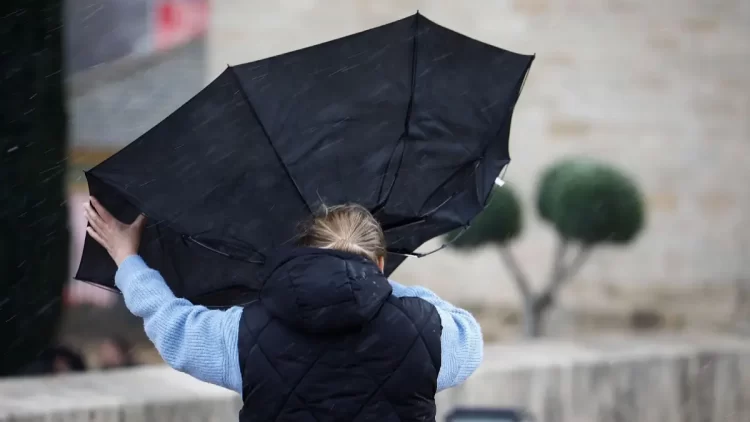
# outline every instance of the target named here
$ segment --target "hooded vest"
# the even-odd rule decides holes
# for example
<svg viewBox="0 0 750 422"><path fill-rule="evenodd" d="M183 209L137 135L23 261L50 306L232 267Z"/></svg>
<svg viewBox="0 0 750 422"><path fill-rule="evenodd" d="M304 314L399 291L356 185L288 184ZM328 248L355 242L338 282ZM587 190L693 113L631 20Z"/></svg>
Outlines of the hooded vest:
<svg viewBox="0 0 750 422"><path fill-rule="evenodd" d="M436 308L420 298L394 298L390 284L374 263L356 255L330 250L298 248L282 252L268 265L258 300L244 307L238 341L244 405L240 415L240 422L293 421L379 421L435 421L435 397L441 354L440 338L442 328Z"/></svg>

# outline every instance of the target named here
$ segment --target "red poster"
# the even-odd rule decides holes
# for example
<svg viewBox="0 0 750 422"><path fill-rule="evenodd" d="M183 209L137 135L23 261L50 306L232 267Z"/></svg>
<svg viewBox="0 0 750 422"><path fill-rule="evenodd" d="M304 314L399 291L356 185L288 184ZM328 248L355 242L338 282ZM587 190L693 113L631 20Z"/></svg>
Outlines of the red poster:
<svg viewBox="0 0 750 422"><path fill-rule="evenodd" d="M155 50L160 51L176 47L192 40L202 35L207 31L209 22L209 0L155 0L154 30Z"/></svg>

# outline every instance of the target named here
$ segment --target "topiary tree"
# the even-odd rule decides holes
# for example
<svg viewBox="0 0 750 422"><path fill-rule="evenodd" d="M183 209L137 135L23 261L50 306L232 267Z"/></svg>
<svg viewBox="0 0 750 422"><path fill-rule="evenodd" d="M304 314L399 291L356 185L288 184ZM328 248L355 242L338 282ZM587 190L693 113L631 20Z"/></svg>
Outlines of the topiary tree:
<svg viewBox="0 0 750 422"><path fill-rule="evenodd" d="M500 187L496 185L492 191L488 203L483 211L473 221L470 228L463 232L457 231L448 235L452 247L463 249L472 249L486 243L490 243L501 248L501 250L505 249L510 242L519 236L522 231L523 226L522 211L518 197L513 188L507 185Z"/></svg>
<svg viewBox="0 0 750 422"><path fill-rule="evenodd" d="M644 222L644 206L642 196L636 185L625 175L611 166L589 159L576 158L561 161L547 169L540 178L536 200L537 211L542 220L550 224L556 231L559 239L551 272L545 287L539 292L532 291L529 280L513 256L509 243L521 233L521 208L517 197L509 186L495 187L487 207L472 223L470 228L462 235L454 239L453 246L460 249L470 249L486 244L496 245L522 296L524 309L524 333L531 338L542 335L543 320L546 313L552 306L561 286L577 272L589 256L595 246L605 244L625 244L631 242L642 229Z"/></svg>

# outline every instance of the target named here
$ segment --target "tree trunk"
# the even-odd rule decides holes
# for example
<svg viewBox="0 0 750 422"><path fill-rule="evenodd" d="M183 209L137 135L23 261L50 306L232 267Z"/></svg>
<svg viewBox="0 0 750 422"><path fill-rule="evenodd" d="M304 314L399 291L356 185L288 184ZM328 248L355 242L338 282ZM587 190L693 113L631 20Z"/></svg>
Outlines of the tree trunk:
<svg viewBox="0 0 750 422"><path fill-rule="evenodd" d="M524 299L523 305L524 335L528 338L538 338L542 336L543 332L543 312L536 306L533 298Z"/></svg>
<svg viewBox="0 0 750 422"><path fill-rule="evenodd" d="M68 277L68 222L65 201L66 116L64 106L62 24L62 0L5 0L5 11L0 26L0 59L3 74L0 78L0 354L0 375L13 374L36 357L54 338L61 314L61 294Z"/></svg>
<svg viewBox="0 0 750 422"><path fill-rule="evenodd" d="M505 246L500 249L502 259L505 265L509 270L521 296L523 307L523 317L524 335L528 338L536 338L541 336L542 332L542 314L538 310L540 303L539 299L533 292L529 280L518 265L509 247Z"/></svg>

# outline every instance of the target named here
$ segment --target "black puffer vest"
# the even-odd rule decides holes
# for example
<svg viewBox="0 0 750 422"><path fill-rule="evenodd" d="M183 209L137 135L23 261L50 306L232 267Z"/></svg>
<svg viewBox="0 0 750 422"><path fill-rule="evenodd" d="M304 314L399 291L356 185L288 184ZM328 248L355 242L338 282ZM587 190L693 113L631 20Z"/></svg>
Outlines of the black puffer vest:
<svg viewBox="0 0 750 422"><path fill-rule="evenodd" d="M245 307L239 330L239 355L242 374L244 406L240 414L240 422L303 421L382 421L435 421L435 396L441 355L440 338L442 328L436 308L420 298L394 298L389 282L373 263L355 255L327 250L299 248L283 252L271 263L258 300Z"/></svg>

